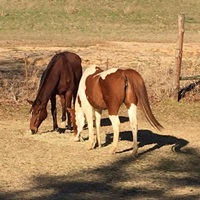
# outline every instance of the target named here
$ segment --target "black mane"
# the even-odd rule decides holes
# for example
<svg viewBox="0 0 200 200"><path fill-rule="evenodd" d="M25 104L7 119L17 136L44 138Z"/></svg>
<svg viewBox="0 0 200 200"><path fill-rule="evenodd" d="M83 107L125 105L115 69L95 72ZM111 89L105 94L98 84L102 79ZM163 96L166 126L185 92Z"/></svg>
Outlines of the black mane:
<svg viewBox="0 0 200 200"><path fill-rule="evenodd" d="M47 67L44 71L41 77L39 87L36 98L34 102L36 102L41 91L41 90L43 87L45 83L45 81L47 78L55 63L60 57L60 56L64 55L65 57L65 54L63 53L59 53L54 56L53 57L49 63Z"/></svg>

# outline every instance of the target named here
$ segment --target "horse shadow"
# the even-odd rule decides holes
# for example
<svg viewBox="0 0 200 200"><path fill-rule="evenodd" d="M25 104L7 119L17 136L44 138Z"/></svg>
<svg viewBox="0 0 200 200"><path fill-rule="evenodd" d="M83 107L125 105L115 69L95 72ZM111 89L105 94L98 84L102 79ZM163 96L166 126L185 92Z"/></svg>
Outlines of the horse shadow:
<svg viewBox="0 0 200 200"><path fill-rule="evenodd" d="M154 146L138 154L138 156L145 154L152 151L160 148L167 145L172 145L172 151L177 152L182 152L182 150L181 149L188 144L188 141L180 138L176 138L175 136L165 135L161 135L154 133L149 130L139 130L138 133L138 143L139 141L138 148L140 148L146 146L146 145L155 144ZM133 141L132 131L125 131L120 133L120 140ZM113 140L113 133L110 133L106 135L105 143L102 145L105 146L110 145ZM116 152L119 153L121 153L129 151L130 151L134 148L130 148L120 151Z"/></svg>
<svg viewBox="0 0 200 200"><path fill-rule="evenodd" d="M59 128L55 130L51 130L53 129L49 130L40 132L39 134L42 134L52 132L57 132L61 134L64 133L72 133L73 131L73 127L72 129L68 129L70 128L66 126L66 128ZM99 125L104 126L110 126L112 125L110 119L108 118L103 118L100 123L102 123ZM128 117L120 116L119 117L120 123L124 123L130 120L129 119ZM83 130L87 130L88 128L88 124L86 123L83 128ZM87 138L89 137L85 138L83 139L85 140L89 139ZM95 126L95 120L94 122L94 128Z"/></svg>
<svg viewBox="0 0 200 200"><path fill-rule="evenodd" d="M110 119L108 118L104 118L102 119L101 120L101 126L111 126L112 125ZM120 116L119 117L120 123L124 123L130 120L129 119L128 117Z"/></svg>

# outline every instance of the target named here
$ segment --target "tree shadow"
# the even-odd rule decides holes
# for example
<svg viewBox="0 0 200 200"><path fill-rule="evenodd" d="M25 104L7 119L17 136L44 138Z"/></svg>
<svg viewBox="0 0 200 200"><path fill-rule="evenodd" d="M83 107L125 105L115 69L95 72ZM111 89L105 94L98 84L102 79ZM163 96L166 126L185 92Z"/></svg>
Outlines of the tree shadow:
<svg viewBox="0 0 200 200"><path fill-rule="evenodd" d="M200 172L198 166L194 167L194 164L200 164L199 155L194 149L189 149L188 154L185 155L174 160L169 158L163 159L152 167L152 166L141 167L141 168L134 164L134 160L132 155L126 156L93 169L83 169L78 172L58 176L49 174L34 176L32 180L35 185L31 188L16 192L4 193L0 190L0 198L4 200L16 200L21 199L26 200L30 199L35 200L88 200L97 199L101 200L108 199L116 199L121 200L125 199L129 200L134 199L169 199L173 200L182 199L188 199L195 200L199 199L199 194L191 192L187 193L182 196L178 194L173 194L169 196L167 191L171 188L183 188L187 187L200 188L200 183L199 178ZM138 179L138 173L142 178L142 174L149 174L153 173L153 169L157 173L163 173L162 177L158 176L152 177L150 174L149 177L153 182L163 183L162 187L155 187L149 186L148 182L143 184L135 183ZM115 183L132 183L127 186ZM187 172L187 176L180 176L178 174ZM182 162L187 163L186 165L179 166ZM36 196L31 196L29 195L36 193ZM173 172L177 172L177 177ZM174 174L170 175L171 171ZM192 175L195 173L196 177ZM132 170L130 171L129 165ZM163 187L164 184L167 187Z"/></svg>
<svg viewBox="0 0 200 200"><path fill-rule="evenodd" d="M172 151L178 152L182 152L182 150L181 149L188 144L188 141L184 139L173 137L175 136L165 135L161 135L154 133L149 130L139 130L138 133L138 143L139 141L138 147L140 148L147 145L154 144L156 144L155 145L147 150L143 151L143 152L138 154L139 156L149 152L160 148L167 145L172 145ZM132 131L125 131L120 133L120 140L134 141L133 140ZM113 139L113 133L109 134L108 135L107 133L105 143L102 145L105 146L110 145ZM121 153L132 150L132 148L129 148L116 153Z"/></svg>
<svg viewBox="0 0 200 200"><path fill-rule="evenodd" d="M200 80L197 81L186 86L181 89L178 93L178 101L179 101L183 98L185 97L186 93L191 91L195 89L197 85L199 85L200 84Z"/></svg>
<svg viewBox="0 0 200 200"><path fill-rule="evenodd" d="M112 125L110 119L108 118L104 118L102 119L101 120L101 126L111 126ZM120 123L124 123L130 120L129 119L128 117L120 116L119 117Z"/></svg>

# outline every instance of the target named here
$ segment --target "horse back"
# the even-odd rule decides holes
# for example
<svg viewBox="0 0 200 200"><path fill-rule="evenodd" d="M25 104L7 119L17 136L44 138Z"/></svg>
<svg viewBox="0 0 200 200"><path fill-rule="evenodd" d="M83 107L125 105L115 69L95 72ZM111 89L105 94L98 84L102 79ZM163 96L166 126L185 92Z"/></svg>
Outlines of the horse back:
<svg viewBox="0 0 200 200"><path fill-rule="evenodd" d="M61 57L59 61L55 64L54 69L53 68L52 72L55 76L56 72L57 71L58 71L57 75L59 79L57 86L57 94L63 94L61 93L71 90L69 91L73 91L74 90L74 86L75 80L73 71L72 66L68 60L64 55L63 57Z"/></svg>
<svg viewBox="0 0 200 200"><path fill-rule="evenodd" d="M74 74L75 84L78 85L81 77L82 75L82 67L81 63L82 61L80 57L76 54L72 52L66 52L68 51L64 52L63 53L67 59L71 66L73 74Z"/></svg>
<svg viewBox="0 0 200 200"><path fill-rule="evenodd" d="M111 114L115 114L117 113L120 106L123 102L125 93L126 81L123 74L123 70L119 69L113 69L115 68L108 70L103 72L96 75L89 76L86 81L86 94L88 98L88 100L93 107L99 109L108 109L109 113Z"/></svg>
<svg viewBox="0 0 200 200"><path fill-rule="evenodd" d="M41 86L40 84L41 90L48 90L53 92L51 93L57 94L61 94L69 90L73 92L74 91L78 92L77 91L79 82L82 75L82 72L81 59L77 54L70 52L63 52L56 54L51 60L45 71L43 76L42 77Z"/></svg>
<svg viewBox="0 0 200 200"><path fill-rule="evenodd" d="M76 54L72 52L69 52L65 51L67 52L62 52L57 54L57 59L54 65L52 70L52 74L55 76L59 77L59 81L57 85L57 89L56 93L59 94L60 94L69 90L73 92L75 97L77 92L79 83L82 75L82 73L81 58Z"/></svg>

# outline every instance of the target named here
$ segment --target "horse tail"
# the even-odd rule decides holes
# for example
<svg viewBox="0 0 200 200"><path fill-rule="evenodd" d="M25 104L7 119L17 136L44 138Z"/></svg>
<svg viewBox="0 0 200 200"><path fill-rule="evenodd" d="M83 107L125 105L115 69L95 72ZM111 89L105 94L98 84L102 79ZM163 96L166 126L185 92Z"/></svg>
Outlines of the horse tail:
<svg viewBox="0 0 200 200"><path fill-rule="evenodd" d="M136 96L136 97L138 101L139 106L145 114L145 116L149 122L152 126L160 131L163 127L156 119L152 112L148 98L146 87L143 79L139 73L132 69L128 69L124 71L125 73L125 75L132 90L133 91L135 92Z"/></svg>

